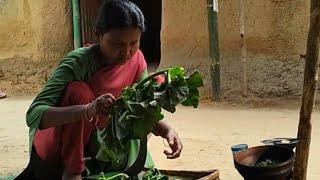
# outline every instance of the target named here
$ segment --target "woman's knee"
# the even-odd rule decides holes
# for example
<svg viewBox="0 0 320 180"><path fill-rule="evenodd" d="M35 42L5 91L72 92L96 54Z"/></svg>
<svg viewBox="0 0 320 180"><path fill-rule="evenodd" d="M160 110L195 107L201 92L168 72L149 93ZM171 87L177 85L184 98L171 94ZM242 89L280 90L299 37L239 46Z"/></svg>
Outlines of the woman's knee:
<svg viewBox="0 0 320 180"><path fill-rule="evenodd" d="M68 84L64 92L63 100L62 101L62 105L72 105L83 104L91 102L94 98L94 95L91 89L87 83L80 81L76 81Z"/></svg>

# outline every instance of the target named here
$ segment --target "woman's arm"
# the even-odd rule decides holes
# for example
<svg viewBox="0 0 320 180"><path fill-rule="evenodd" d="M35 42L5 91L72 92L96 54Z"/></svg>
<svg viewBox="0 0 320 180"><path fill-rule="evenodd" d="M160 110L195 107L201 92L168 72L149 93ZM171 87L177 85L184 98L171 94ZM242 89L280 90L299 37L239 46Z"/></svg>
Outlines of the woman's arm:
<svg viewBox="0 0 320 180"><path fill-rule="evenodd" d="M155 127L153 131L153 134L157 136L161 136L162 138L166 138L166 136L169 132L170 131L172 130L173 132L173 128L166 122L162 120L158 122Z"/></svg>
<svg viewBox="0 0 320 180"><path fill-rule="evenodd" d="M159 136L160 136L165 139L166 139L171 149L171 153L167 150L164 151L164 153L167 157L169 159L174 159L179 157L182 151L183 147L182 143L178 135L174 129L166 122L162 120L156 124L156 125L153 131L152 131L154 135ZM140 76L140 81L148 77L147 67L145 69L141 75ZM161 83L162 80L164 79L160 78L156 80Z"/></svg>
<svg viewBox="0 0 320 180"><path fill-rule="evenodd" d="M86 80L92 65L88 59L87 55L88 53L83 49L78 49L68 54L66 58L61 61L48 80L42 90L37 96L32 103L27 112L26 117L26 122L29 127L34 129L51 127L64 124L65 123L73 122L77 120L83 119L84 111L84 106L74 106L62 108L63 107L57 107L61 101L62 96L65 89L69 83L76 81L84 81Z"/></svg>
<svg viewBox="0 0 320 180"><path fill-rule="evenodd" d="M70 123L77 121L84 120L89 120L98 115L107 115L109 112L110 108L115 101L115 97L112 94L108 93L103 95L102 95L90 103L85 105L77 105L65 107L51 107L45 112L40 125L40 128L46 128L53 127Z"/></svg>
<svg viewBox="0 0 320 180"><path fill-rule="evenodd" d="M39 128L42 129L58 126L70 123L81 120L86 119L86 106L88 105L74 105L76 106L62 107L51 107L46 111L45 111Z"/></svg>
<svg viewBox="0 0 320 180"><path fill-rule="evenodd" d="M167 140L168 143L171 149L171 153L167 150L164 151L164 153L167 157L169 159L174 159L179 157L182 151L183 147L182 143L179 137L177 132L171 127L170 128L169 124L162 120L156 124L156 125L153 132L156 135L158 135Z"/></svg>

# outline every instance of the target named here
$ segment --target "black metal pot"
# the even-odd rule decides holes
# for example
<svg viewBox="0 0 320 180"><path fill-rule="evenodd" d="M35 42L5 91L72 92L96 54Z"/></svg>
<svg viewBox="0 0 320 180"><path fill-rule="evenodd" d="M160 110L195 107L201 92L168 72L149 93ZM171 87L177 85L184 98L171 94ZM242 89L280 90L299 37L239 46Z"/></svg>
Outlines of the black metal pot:
<svg viewBox="0 0 320 180"><path fill-rule="evenodd" d="M235 167L238 171L244 178L246 180L288 180L290 179L294 163L294 157L295 159L294 152L290 149L282 146L268 145L266 146L259 146L250 148L246 150L240 152L234 155L234 159ZM279 161L280 163L273 165L265 167L256 167L255 164L266 159L270 159Z"/></svg>

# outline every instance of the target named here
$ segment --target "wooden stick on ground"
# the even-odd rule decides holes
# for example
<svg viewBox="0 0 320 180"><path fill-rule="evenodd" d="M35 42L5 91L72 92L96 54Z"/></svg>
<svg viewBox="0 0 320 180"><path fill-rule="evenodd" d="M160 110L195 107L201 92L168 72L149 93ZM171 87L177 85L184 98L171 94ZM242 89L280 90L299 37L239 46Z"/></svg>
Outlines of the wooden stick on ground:
<svg viewBox="0 0 320 180"><path fill-rule="evenodd" d="M241 46L241 53L242 71L242 91L242 95L245 97L247 97L247 70L246 66L247 62L246 57L246 47L245 30L245 13L244 0L240 0L239 4L240 14L240 28Z"/></svg>
<svg viewBox="0 0 320 180"><path fill-rule="evenodd" d="M307 46L306 58L304 76L304 81L302 101L298 131L298 137L300 140L297 147L295 164L293 176L293 180L307 180L307 169L311 136L312 125L311 120L311 116L315 101L316 92L318 80L319 54L320 28L320 0L311 0L310 19L309 31L308 35Z"/></svg>

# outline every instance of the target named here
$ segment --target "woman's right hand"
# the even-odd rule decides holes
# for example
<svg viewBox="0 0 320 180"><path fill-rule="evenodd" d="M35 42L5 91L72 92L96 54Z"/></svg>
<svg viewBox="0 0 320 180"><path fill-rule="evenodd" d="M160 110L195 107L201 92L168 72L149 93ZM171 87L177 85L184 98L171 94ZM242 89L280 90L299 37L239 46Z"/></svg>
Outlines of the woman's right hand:
<svg viewBox="0 0 320 180"><path fill-rule="evenodd" d="M112 105L116 100L116 99L112 94L108 93L105 94L100 96L93 101L87 105L86 114L87 112L86 116L90 119L96 116L105 116L110 113L110 109Z"/></svg>

